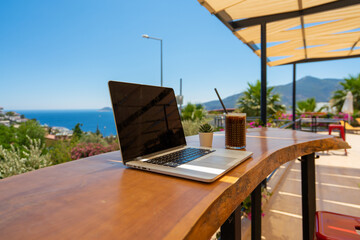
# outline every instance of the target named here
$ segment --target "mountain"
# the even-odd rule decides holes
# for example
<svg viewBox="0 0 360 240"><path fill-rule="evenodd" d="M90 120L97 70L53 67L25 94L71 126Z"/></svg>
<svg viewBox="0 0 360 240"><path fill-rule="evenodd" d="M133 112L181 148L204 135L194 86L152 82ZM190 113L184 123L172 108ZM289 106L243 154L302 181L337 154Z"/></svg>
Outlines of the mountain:
<svg viewBox="0 0 360 240"><path fill-rule="evenodd" d="M112 108L110 107L102 107L104 108L97 110L100 112L108 112L112 111Z"/></svg>
<svg viewBox="0 0 360 240"><path fill-rule="evenodd" d="M222 99L223 102L227 109L228 108L234 108L237 100L243 93L238 93ZM203 103L204 107L205 105L206 110L222 109L221 103L220 103L218 99L216 100L215 100Z"/></svg>
<svg viewBox="0 0 360 240"><path fill-rule="evenodd" d="M296 81L296 101L304 100L308 98L315 97L317 102L328 102L331 97L333 92L337 90L342 89L342 87L339 83L343 81L343 79L331 79L333 78L321 79L310 76L306 76ZM273 92L281 95L281 103L287 106L287 107L292 105L292 83L283 85L275 86ZM228 108L234 108L237 100L243 93L239 93L230 96L223 99L224 105ZM219 100L208 101L203 104L207 110L220 109L222 107Z"/></svg>

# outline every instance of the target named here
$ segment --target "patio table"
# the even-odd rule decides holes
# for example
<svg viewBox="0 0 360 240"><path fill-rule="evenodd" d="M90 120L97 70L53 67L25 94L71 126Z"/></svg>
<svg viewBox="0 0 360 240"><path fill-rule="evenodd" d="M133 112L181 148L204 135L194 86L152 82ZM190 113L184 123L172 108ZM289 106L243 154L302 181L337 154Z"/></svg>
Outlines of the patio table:
<svg viewBox="0 0 360 240"><path fill-rule="evenodd" d="M300 129L300 130L305 131L307 131L301 127L301 124L304 123L310 123L311 125L309 131L314 132L316 133L318 130L318 124L324 124L326 125L339 123L344 119L337 119L323 118L319 118L316 117L312 118L300 118L300 123L299 121ZM326 131L328 130L326 127Z"/></svg>
<svg viewBox="0 0 360 240"><path fill-rule="evenodd" d="M302 156L302 180L304 239L309 239L314 230L315 194L314 152L335 149L349 148L348 144L341 139L331 136L297 131L268 128L251 130L247 133L247 150L254 152L253 156L213 183L204 183L153 173L127 168L121 162L120 154L116 152L107 153L54 166L0 180L0 238L5 239L175 239L209 239L221 225L223 232L223 239L239 238L239 205L252 192L259 188L261 182L275 169L287 162ZM253 238L258 240L261 233L261 227L258 216L253 216ZM224 133L214 133L214 147L224 148ZM198 136L187 137L188 146L199 146ZM230 217L235 217L232 222Z"/></svg>

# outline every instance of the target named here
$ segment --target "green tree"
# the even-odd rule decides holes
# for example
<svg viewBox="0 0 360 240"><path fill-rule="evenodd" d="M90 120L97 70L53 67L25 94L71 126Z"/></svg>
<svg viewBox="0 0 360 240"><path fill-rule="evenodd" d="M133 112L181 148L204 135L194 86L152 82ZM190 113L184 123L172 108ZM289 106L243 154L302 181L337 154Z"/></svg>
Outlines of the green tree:
<svg viewBox="0 0 360 240"><path fill-rule="evenodd" d="M345 81L340 83L344 89L335 91L332 97L333 101L334 101L333 106L338 110L336 111L341 112L341 109L344 103L347 93L347 92L351 91L353 96L354 108L354 110L359 110L360 108L360 73L356 76L354 76L350 75L349 78L345 78L344 80Z"/></svg>
<svg viewBox="0 0 360 240"><path fill-rule="evenodd" d="M37 121L33 120L30 120L23 123L22 122L16 132L17 140L17 144L21 146L29 146L30 142L29 138L30 139L39 139L41 144L43 144L44 143L46 131L45 130Z"/></svg>
<svg viewBox="0 0 360 240"><path fill-rule="evenodd" d="M248 83L248 88L241 97L237 100L238 111L246 113L249 116L260 116L260 111L261 87L261 83L258 79L255 84ZM274 87L267 87L267 114L272 115L278 112L285 112L286 108L285 106L280 104L281 99L279 94L272 93Z"/></svg>
<svg viewBox="0 0 360 240"><path fill-rule="evenodd" d="M315 112L316 106L316 102L315 98L309 98L307 99L302 101L298 101L297 104L296 113L299 114L306 112Z"/></svg>
<svg viewBox="0 0 360 240"><path fill-rule="evenodd" d="M83 132L80 126L84 125L83 124L77 123L73 129L72 128L73 132L73 136L72 136L74 141L76 141L80 139L83 134Z"/></svg>
<svg viewBox="0 0 360 240"><path fill-rule="evenodd" d="M181 114L182 120L192 120L190 121L202 120L206 115L206 111L204 110L204 106L200 104L193 104L189 103L182 109Z"/></svg>
<svg viewBox="0 0 360 240"><path fill-rule="evenodd" d="M76 145L70 141L66 140L56 140L49 148L49 153L51 157L51 160L53 164L57 164L67 162L72 160L71 157L71 149Z"/></svg>
<svg viewBox="0 0 360 240"><path fill-rule="evenodd" d="M9 111L11 112L6 112L5 115L8 116L15 116L15 112Z"/></svg>
<svg viewBox="0 0 360 240"><path fill-rule="evenodd" d="M8 127L4 125L0 125L0 146L2 146L6 149L9 149L11 145L12 144L16 143L17 139L16 138L16 130L13 126L9 127Z"/></svg>
<svg viewBox="0 0 360 240"><path fill-rule="evenodd" d="M99 136L101 136L102 135L99 129L98 124L97 127L95 134Z"/></svg>

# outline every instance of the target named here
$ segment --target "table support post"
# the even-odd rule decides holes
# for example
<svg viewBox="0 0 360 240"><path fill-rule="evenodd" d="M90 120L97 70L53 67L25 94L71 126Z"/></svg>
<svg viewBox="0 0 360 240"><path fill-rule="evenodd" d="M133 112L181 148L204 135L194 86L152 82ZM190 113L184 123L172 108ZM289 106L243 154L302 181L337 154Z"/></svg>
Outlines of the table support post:
<svg viewBox="0 0 360 240"><path fill-rule="evenodd" d="M261 238L261 182L253 191L251 194L251 239L254 240L260 240Z"/></svg>
<svg viewBox="0 0 360 240"><path fill-rule="evenodd" d="M301 157L301 176L302 182L301 180L302 186L302 218L303 236L303 240L309 240L313 238L315 223L316 199L315 200L316 195L315 190L315 154L313 153Z"/></svg>
<svg viewBox="0 0 360 240"><path fill-rule="evenodd" d="M240 205L230 216L221 227L221 240L241 240L241 210L242 206Z"/></svg>

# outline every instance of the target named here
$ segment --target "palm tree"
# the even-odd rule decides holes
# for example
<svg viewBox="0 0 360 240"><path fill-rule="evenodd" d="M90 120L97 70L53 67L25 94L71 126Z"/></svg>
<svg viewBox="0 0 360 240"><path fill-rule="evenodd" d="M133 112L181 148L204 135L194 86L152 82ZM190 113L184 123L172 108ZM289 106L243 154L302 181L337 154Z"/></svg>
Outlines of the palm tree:
<svg viewBox="0 0 360 240"><path fill-rule="evenodd" d="M333 105L337 110L339 112L340 112L345 100L348 91L351 91L353 95L354 109L359 110L360 108L360 74L356 75L358 76L354 76L350 75L349 78L345 78L343 82L339 83L343 86L343 90L339 90L335 91L332 97L333 103L334 101Z"/></svg>
<svg viewBox="0 0 360 240"><path fill-rule="evenodd" d="M261 88L261 84L260 80L256 80L258 81L253 85L248 82L248 88L241 97L237 101L238 110L245 113L249 116L260 116L260 108ZM267 112L270 116L278 112L283 112L287 109L285 106L280 104L281 98L279 94L272 93L274 87L268 87L267 90Z"/></svg>
<svg viewBox="0 0 360 240"><path fill-rule="evenodd" d="M302 101L298 101L297 104L296 113L299 114L307 112L320 112L327 107L322 107L318 109L316 109L316 102L315 98L309 98L307 99Z"/></svg>

